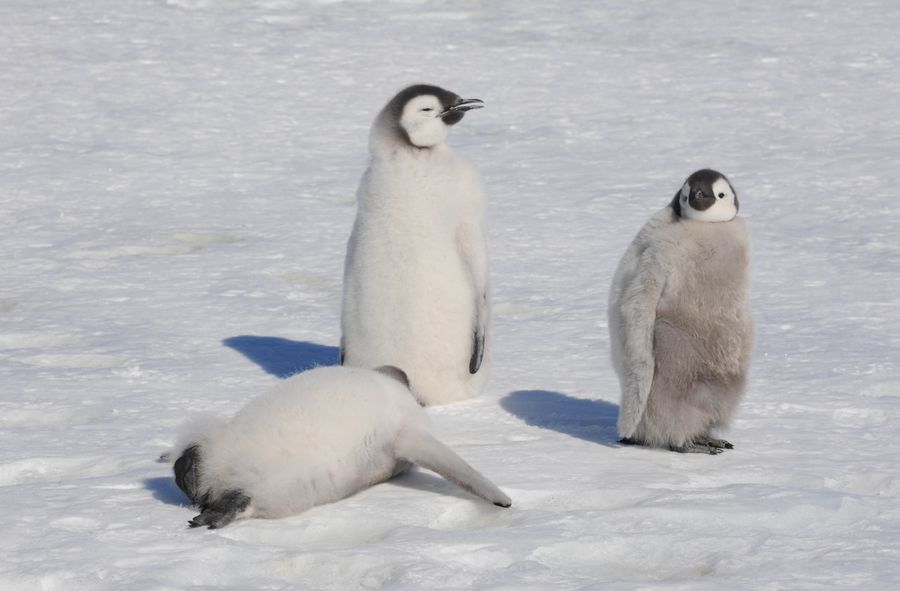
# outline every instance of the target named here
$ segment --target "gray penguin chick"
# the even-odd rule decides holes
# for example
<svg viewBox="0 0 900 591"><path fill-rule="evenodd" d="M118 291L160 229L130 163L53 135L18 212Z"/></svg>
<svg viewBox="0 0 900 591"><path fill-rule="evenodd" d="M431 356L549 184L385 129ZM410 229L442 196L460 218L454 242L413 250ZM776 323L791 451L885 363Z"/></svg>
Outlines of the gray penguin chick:
<svg viewBox="0 0 900 591"><path fill-rule="evenodd" d="M737 218L738 199L728 179L717 171L706 169L692 173L669 205L654 215L642 228L621 259L611 286L608 310L613 365L621 385L621 400L618 428L622 443L667 448L673 451L716 454L733 447L728 441L714 438L712 432L727 426L744 394L753 343L753 325L748 303L749 271L749 242L743 221Z"/></svg>

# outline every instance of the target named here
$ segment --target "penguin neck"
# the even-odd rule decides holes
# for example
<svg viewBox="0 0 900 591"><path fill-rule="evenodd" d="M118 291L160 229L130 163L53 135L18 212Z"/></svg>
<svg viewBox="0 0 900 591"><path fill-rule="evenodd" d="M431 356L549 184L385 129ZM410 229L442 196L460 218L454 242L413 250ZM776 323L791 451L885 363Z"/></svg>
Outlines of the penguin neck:
<svg viewBox="0 0 900 591"><path fill-rule="evenodd" d="M710 226L727 225L738 219L736 211L733 216L727 219L705 219L701 217L687 215L683 208L673 201L665 210L671 213L672 222L680 222L689 225L693 225L702 226L706 225Z"/></svg>
<svg viewBox="0 0 900 591"><path fill-rule="evenodd" d="M370 144L370 152L372 161L378 163L401 163L405 166L427 166L433 163L443 163L453 158L454 151L447 145L443 143L428 147L418 147L409 143L405 138L401 142L394 138L386 138L373 134Z"/></svg>
<svg viewBox="0 0 900 591"><path fill-rule="evenodd" d="M717 244L724 244L734 240L742 241L745 231L742 218L736 217L726 222L708 222L687 218L681 218L679 224L681 231L691 236L694 240L706 243L710 241Z"/></svg>
<svg viewBox="0 0 900 591"><path fill-rule="evenodd" d="M377 119L371 130L369 138L369 149L373 161L394 161L398 160L409 161L428 161L434 159L440 160L446 158L454 152L444 142L428 147L419 147L412 144L407 135L399 126L391 123L388 118L382 114Z"/></svg>

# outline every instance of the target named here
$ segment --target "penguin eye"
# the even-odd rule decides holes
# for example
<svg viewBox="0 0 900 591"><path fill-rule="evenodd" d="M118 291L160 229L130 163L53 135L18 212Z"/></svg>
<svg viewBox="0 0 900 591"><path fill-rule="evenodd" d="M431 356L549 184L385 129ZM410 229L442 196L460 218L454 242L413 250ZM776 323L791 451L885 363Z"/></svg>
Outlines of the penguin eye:
<svg viewBox="0 0 900 591"><path fill-rule="evenodd" d="M426 112L430 112L434 110L432 107L424 107L426 108L422 108L421 111Z"/></svg>
<svg viewBox="0 0 900 591"><path fill-rule="evenodd" d="M719 192L718 195L719 199L723 199L725 197L725 193L723 192Z"/></svg>

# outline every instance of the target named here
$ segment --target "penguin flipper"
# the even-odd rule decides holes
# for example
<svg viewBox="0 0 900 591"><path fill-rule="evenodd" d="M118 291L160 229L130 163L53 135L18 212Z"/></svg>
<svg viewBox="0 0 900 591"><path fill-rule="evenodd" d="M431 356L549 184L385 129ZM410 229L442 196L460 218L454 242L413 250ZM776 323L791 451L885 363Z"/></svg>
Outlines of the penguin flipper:
<svg viewBox="0 0 900 591"><path fill-rule="evenodd" d="M454 484L487 501L504 508L511 506L511 499L489 480L467 463L452 450L429 433L421 429L403 431L395 444L395 453L400 459L414 463L435 472Z"/></svg>
<svg viewBox="0 0 900 591"><path fill-rule="evenodd" d="M476 330L474 333L473 352L469 364L469 373L474 374L478 372L482 363L484 355L484 347L485 337L483 332Z"/></svg>
<svg viewBox="0 0 900 591"><path fill-rule="evenodd" d="M403 385L408 389L410 388L410 382L407 374L401 369L395 366L389 365L384 365L375 368L374 371L378 372L395 380Z"/></svg>
<svg viewBox="0 0 900 591"><path fill-rule="evenodd" d="M619 305L621 317L621 335L624 354L624 370L620 377L622 381L622 394L618 425L620 437L628 438L633 435L640 422L647 403L654 377L655 367L654 334L656 319L656 310L666 282L665 266L660 262L660 254L648 247L640 256L636 273L623 291Z"/></svg>
<svg viewBox="0 0 900 591"><path fill-rule="evenodd" d="M472 355L470 359L469 368L470 374L476 374L481 367L483 361L485 349L485 342L488 320L489 310L486 291L481 291L476 300L475 311L476 309L476 318L475 327L473 331L473 346Z"/></svg>
<svg viewBox="0 0 900 591"><path fill-rule="evenodd" d="M472 288L474 304L473 348L469 363L469 374L477 374L483 362L487 329L489 322L490 310L488 301L487 274L487 256L483 229L480 224L470 223L463 223L457 231L457 245Z"/></svg>

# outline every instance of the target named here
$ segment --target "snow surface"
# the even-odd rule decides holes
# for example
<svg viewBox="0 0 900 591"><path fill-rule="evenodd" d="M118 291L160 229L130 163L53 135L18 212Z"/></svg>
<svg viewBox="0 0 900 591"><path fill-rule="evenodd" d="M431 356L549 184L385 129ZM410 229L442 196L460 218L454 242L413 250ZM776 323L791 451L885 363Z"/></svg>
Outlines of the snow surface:
<svg viewBox="0 0 900 591"><path fill-rule="evenodd" d="M258 589L793 589L900 589L900 428L897 424L900 389L900 167L900 35L900 5L888 1L544 3L535 0L368 2L281 0L6 0L0 4L0 502L0 588L57 590ZM157 455L172 443L177 424L197 410L228 414L290 372L336 360L342 256L354 213L354 191L366 163L367 126L395 91L413 82L435 83L487 103L454 130L450 143L479 165L489 197L495 348L493 374L483 398L430 410L440 436L514 497L510 511L487 506L426 471L418 471L340 502L288 519L243 521L220 531L188 530L191 510ZM604 303L615 263L643 222L670 199L693 169L717 167L734 182L755 246L753 303L758 339L749 394L728 437L737 448L716 458L615 446L617 387L609 359Z"/></svg>

